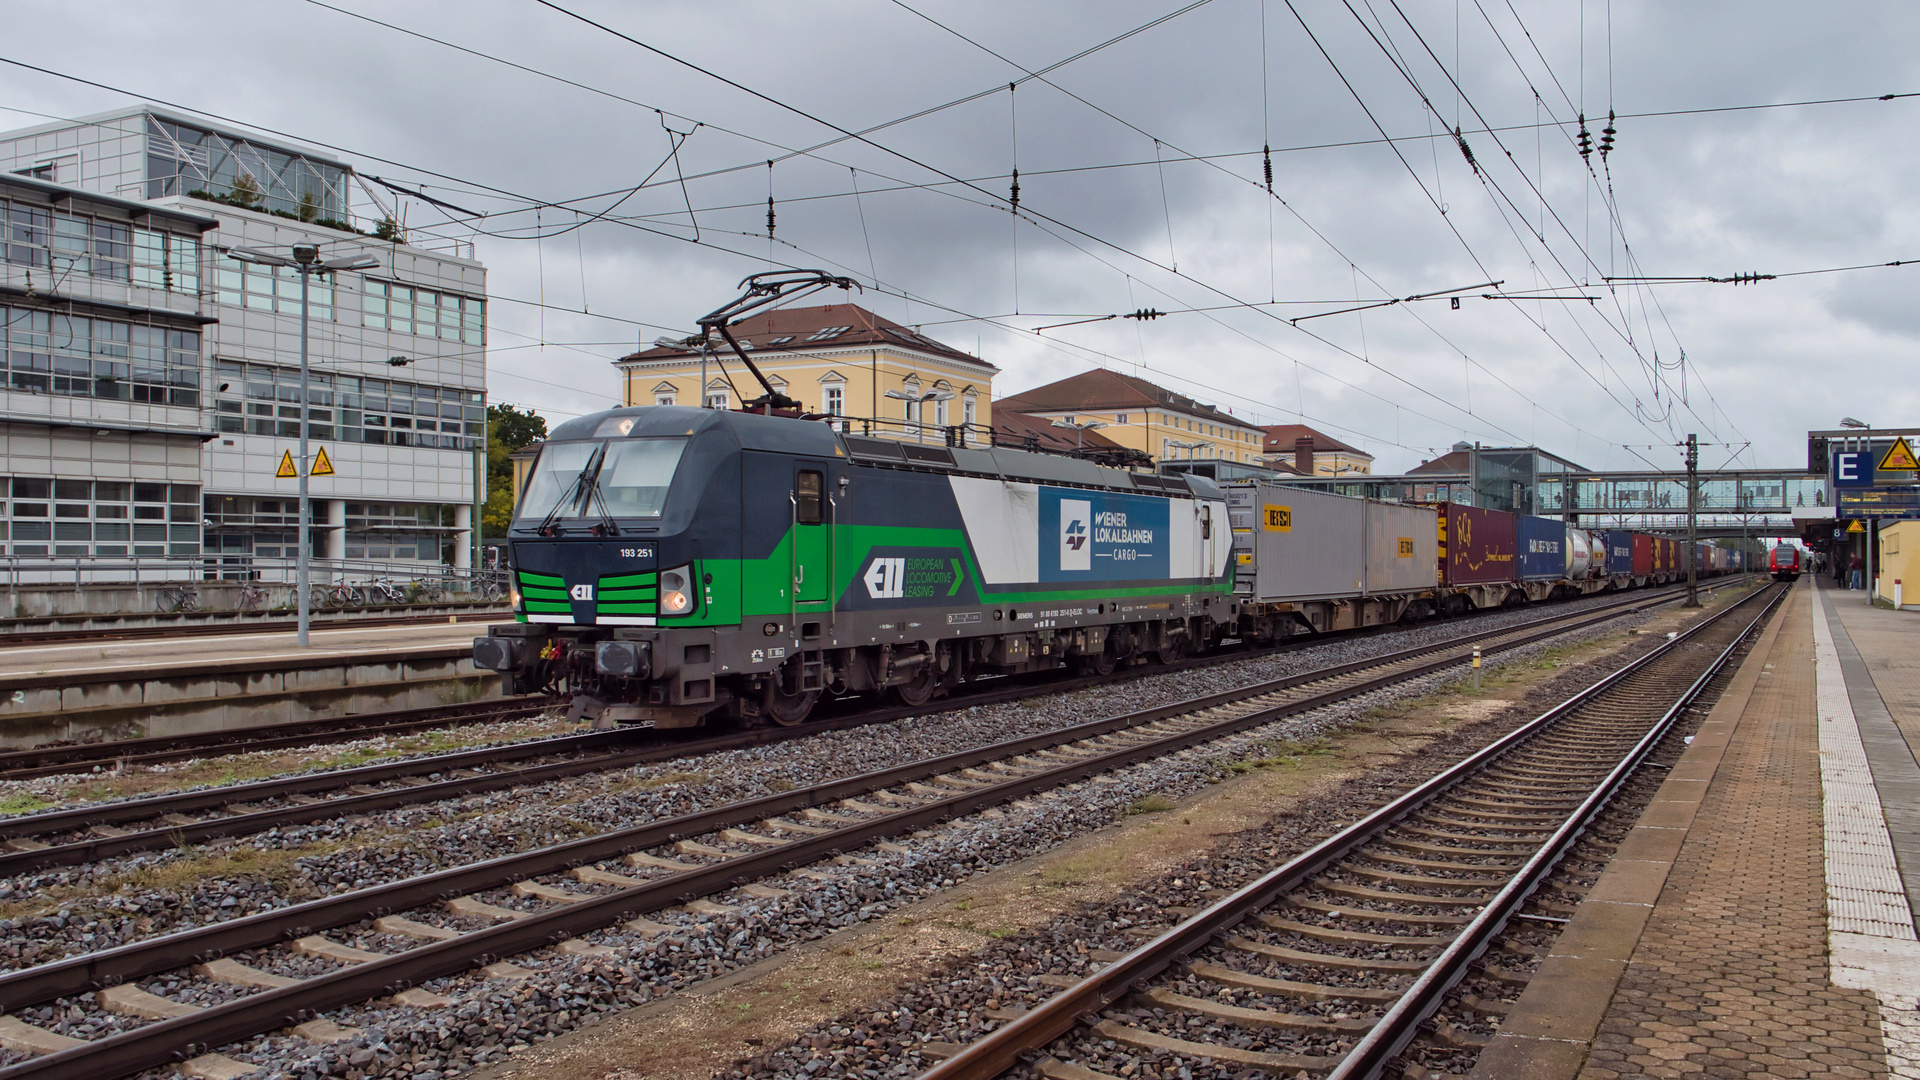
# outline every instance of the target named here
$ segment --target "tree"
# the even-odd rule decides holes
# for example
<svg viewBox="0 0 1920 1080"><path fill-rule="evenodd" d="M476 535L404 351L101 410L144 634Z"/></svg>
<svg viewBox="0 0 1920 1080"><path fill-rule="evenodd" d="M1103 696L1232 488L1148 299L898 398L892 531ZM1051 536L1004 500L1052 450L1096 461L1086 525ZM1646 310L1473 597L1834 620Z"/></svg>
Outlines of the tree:
<svg viewBox="0 0 1920 1080"><path fill-rule="evenodd" d="M231 186L228 201L235 205L248 208L255 208L262 200L262 190L257 180L248 173L241 172Z"/></svg>
<svg viewBox="0 0 1920 1080"><path fill-rule="evenodd" d="M521 409L509 404L488 405L487 494L482 510L483 536L504 537L512 517L514 494L512 483L512 452L546 438L548 433L547 421L530 409Z"/></svg>
<svg viewBox="0 0 1920 1080"><path fill-rule="evenodd" d="M297 210L297 218L303 222L314 222L318 214L319 206L316 198L311 191L301 193Z"/></svg>
<svg viewBox="0 0 1920 1080"><path fill-rule="evenodd" d="M397 221L391 217L384 217L377 223L373 234L377 239L399 243L405 243L404 236Z"/></svg>

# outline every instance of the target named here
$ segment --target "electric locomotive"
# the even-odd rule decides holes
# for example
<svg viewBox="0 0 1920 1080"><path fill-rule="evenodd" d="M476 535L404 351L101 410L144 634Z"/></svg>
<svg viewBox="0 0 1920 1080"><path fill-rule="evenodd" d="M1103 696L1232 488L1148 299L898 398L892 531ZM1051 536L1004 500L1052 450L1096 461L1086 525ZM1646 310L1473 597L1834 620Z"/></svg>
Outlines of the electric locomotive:
<svg viewBox="0 0 1920 1080"><path fill-rule="evenodd" d="M1222 636L1233 621L1231 543L1224 496L1208 478L1137 474L1076 459L998 448L930 445L845 434L821 420L657 405L616 409L561 423L540 450L509 533L518 620L474 641L475 664L502 674L511 693L570 691L576 717L684 728L722 717L797 725L821 696L888 690L904 703L919 704L973 676L1076 666L1103 673L1137 658L1171 659Z"/></svg>

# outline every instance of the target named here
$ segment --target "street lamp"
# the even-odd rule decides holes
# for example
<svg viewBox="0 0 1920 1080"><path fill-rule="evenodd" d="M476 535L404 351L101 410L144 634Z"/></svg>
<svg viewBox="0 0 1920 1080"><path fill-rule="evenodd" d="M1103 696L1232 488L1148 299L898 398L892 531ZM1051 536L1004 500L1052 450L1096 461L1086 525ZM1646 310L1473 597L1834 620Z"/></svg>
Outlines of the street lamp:
<svg viewBox="0 0 1920 1080"><path fill-rule="evenodd" d="M233 248L227 252L228 257L243 262L267 266L293 268L300 277L300 405L299 432L297 556L296 563L297 644L303 647L309 644L310 616L310 582L309 415L309 287L311 277L336 271L372 268L380 264L371 256L321 261L318 244L308 242L291 245L290 258L257 249Z"/></svg>
<svg viewBox="0 0 1920 1080"><path fill-rule="evenodd" d="M1084 450L1084 431L1089 430L1103 428L1109 425L1100 421L1075 422L1069 419L1055 419L1050 422L1052 427L1076 430L1076 449Z"/></svg>
<svg viewBox="0 0 1920 1080"><path fill-rule="evenodd" d="M1186 449L1189 453L1188 460L1195 460L1192 451L1198 448L1210 445L1207 441L1203 441L1185 442L1169 440L1168 445L1176 449Z"/></svg>
<svg viewBox="0 0 1920 1080"><path fill-rule="evenodd" d="M949 391L936 389L919 394L895 390L884 391L884 397L908 402L908 418L914 429L916 436L916 442L921 442L923 430L920 424L916 406L927 401L942 401L951 400L955 395Z"/></svg>

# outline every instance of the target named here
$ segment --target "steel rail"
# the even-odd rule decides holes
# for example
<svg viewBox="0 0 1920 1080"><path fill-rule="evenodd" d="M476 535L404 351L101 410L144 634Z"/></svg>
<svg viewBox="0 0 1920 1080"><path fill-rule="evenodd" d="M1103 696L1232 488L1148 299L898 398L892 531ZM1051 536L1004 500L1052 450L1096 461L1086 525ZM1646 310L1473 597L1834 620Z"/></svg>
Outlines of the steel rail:
<svg viewBox="0 0 1920 1080"><path fill-rule="evenodd" d="M212 925L0 976L0 1012L105 986L409 908L965 768L1102 735L1368 667L1404 662L1408 653L1449 652L1426 663L955 795L663 878L347 968L1 1069L0 1078L44 1075L83 1062L89 1075L118 1076L175 1061L194 1052L296 1021L312 1012L386 994L834 855L1132 763L1147 760L1458 664L1453 641L1180 702L607 834ZM1501 642L1494 651L1506 651L1618 616L1618 611Z"/></svg>
<svg viewBox="0 0 1920 1080"><path fill-rule="evenodd" d="M974 1043L919 1076L919 1080L991 1080L1018 1064L1026 1051L1046 1046L1101 1009L1214 939L1223 928L1235 925L1334 865L1412 814L1557 723L1574 710L1666 656L1764 593L1763 589L1743 599L1601 679L1558 705L1424 782L1279 867L1264 874ZM1763 619L1782 594L1776 594L1753 623Z"/></svg>
<svg viewBox="0 0 1920 1080"><path fill-rule="evenodd" d="M600 756L547 763L395 789L336 797L320 803L291 805L17 851L0 851L0 875L12 875L330 819L345 814L366 813L677 758L790 740L833 730L921 715L926 707L890 707L792 728L764 728L691 742L664 742L621 752L607 749L648 735L649 728L631 728L558 737L201 790L0 819L0 840L30 837L288 797L549 755L604 751ZM1593 611L1560 614L1320 671L1336 674L1515 632L1578 619L1584 625L1671 601L1679 593L1642 595ZM1065 692L1112 678L1090 676L1035 685L1024 682L942 700L939 710L1011 700L1037 693ZM1174 670L1220 663L1232 658L1208 657L1185 661ZM1137 675L1163 674L1170 668L1143 667ZM1294 684L1279 680L1257 686L1270 690Z"/></svg>

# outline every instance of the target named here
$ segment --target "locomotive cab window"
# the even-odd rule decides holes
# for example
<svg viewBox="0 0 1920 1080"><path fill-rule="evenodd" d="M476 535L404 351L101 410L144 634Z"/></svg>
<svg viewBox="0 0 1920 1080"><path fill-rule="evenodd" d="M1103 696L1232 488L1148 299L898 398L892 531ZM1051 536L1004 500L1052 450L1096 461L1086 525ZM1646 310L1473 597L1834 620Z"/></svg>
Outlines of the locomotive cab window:
<svg viewBox="0 0 1920 1080"><path fill-rule="evenodd" d="M544 448L528 481L521 505L522 515L539 519L556 510L560 518L577 518L605 512L614 517L659 517L687 440L630 438L599 442L586 441L551 443Z"/></svg>
<svg viewBox="0 0 1920 1080"><path fill-rule="evenodd" d="M796 486L796 519L799 524L821 524L824 519L823 506L824 474L816 470L802 470L797 473Z"/></svg>

